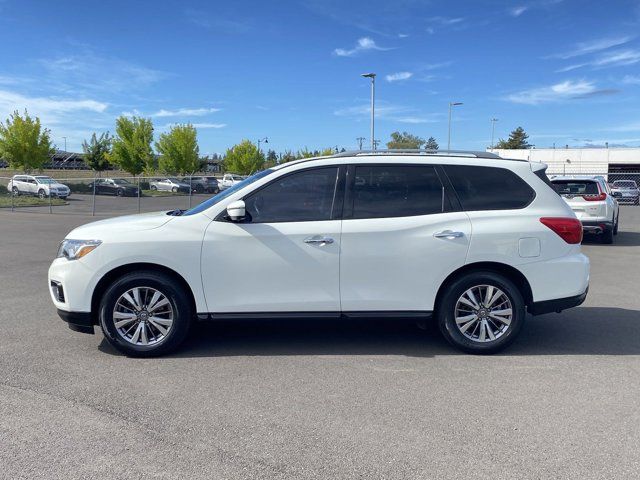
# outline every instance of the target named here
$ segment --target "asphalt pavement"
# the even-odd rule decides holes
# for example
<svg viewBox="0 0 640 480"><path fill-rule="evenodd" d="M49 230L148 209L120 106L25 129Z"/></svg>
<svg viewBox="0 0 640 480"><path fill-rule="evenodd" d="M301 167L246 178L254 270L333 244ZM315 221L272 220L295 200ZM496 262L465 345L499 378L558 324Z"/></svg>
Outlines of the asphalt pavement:
<svg viewBox="0 0 640 480"><path fill-rule="evenodd" d="M0 479L55 478L269 479L416 478L568 479L639 478L640 468L640 207L622 209L620 232L612 246L587 241L584 250L592 262L591 290L584 306L558 314L530 317L515 345L498 356L471 356L454 351L433 329L419 330L409 321L250 321L203 325L195 328L185 347L173 356L155 359L128 359L110 348L99 331L94 336L71 332L57 316L47 292L46 273L60 240L74 227L92 220L85 210L57 208L51 216L43 208L0 213ZM101 212L137 210L137 204L113 199L100 197L104 202ZM185 198L155 199L147 208L187 208L176 203Z"/></svg>

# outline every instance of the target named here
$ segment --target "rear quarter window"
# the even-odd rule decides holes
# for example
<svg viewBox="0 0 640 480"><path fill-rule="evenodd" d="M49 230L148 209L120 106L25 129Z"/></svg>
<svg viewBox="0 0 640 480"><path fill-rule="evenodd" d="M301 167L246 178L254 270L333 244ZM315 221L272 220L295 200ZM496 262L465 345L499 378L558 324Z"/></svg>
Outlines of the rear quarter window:
<svg viewBox="0 0 640 480"><path fill-rule="evenodd" d="M529 205L535 197L535 191L519 176L507 169L496 167L473 166L467 165L443 165L444 169L451 182L464 210L469 211L522 209Z"/></svg>

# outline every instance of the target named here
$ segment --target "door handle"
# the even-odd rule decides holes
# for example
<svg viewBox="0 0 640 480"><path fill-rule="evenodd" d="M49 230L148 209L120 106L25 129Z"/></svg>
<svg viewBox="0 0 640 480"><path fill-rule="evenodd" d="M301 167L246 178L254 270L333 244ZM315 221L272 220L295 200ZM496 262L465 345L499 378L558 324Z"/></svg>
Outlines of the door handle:
<svg viewBox="0 0 640 480"><path fill-rule="evenodd" d="M464 233L459 231L445 230L443 231L437 232L432 235L436 238L445 238L450 239L463 237Z"/></svg>
<svg viewBox="0 0 640 480"><path fill-rule="evenodd" d="M315 235L305 239L304 242L308 244L317 244L321 245L330 244L334 243L334 239L329 237L319 235Z"/></svg>

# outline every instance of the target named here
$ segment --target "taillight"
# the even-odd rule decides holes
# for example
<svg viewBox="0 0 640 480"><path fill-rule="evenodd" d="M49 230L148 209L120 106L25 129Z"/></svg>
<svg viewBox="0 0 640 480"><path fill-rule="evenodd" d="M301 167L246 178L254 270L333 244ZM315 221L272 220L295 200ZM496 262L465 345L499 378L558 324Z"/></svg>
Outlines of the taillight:
<svg viewBox="0 0 640 480"><path fill-rule="evenodd" d="M608 195L604 192L601 193L596 195L582 195L583 199L587 201L601 201L606 200L607 196Z"/></svg>
<svg viewBox="0 0 640 480"><path fill-rule="evenodd" d="M581 243L583 235L583 228L581 223L577 218L555 217L545 217L540 218L540 222L552 230L566 242L569 244L577 244Z"/></svg>

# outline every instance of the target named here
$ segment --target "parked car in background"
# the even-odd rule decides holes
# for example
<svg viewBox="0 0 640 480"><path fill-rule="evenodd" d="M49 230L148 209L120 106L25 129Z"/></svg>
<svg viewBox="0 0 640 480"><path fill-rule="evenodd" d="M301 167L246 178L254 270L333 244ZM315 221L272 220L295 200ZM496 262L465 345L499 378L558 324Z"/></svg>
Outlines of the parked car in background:
<svg viewBox="0 0 640 480"><path fill-rule="evenodd" d="M180 180L184 183L191 186L193 192L200 193L210 193L217 194L220 190L218 184L218 180L212 176L200 177L193 176L195 177L184 177Z"/></svg>
<svg viewBox="0 0 640 480"><path fill-rule="evenodd" d="M245 177L235 174L224 174L222 180L218 182L219 184L219 188L221 191L233 186L243 181Z"/></svg>
<svg viewBox="0 0 640 480"><path fill-rule="evenodd" d="M138 196L138 187L125 179L100 178L95 180L95 193L98 194L113 195L122 197L127 196ZM93 182L88 185L90 189L94 189L94 184Z"/></svg>
<svg viewBox="0 0 640 480"><path fill-rule="evenodd" d="M557 191L572 209L582 223L584 231L600 235L602 243L609 244L613 243L614 235L618 234L619 216L619 205L612 195L609 187L603 177L585 176L555 176L550 179Z"/></svg>
<svg viewBox="0 0 640 480"><path fill-rule="evenodd" d="M637 184L634 180L615 180L611 186L611 190L612 194L619 203L626 202L632 203L635 205L640 205L640 190Z"/></svg>
<svg viewBox="0 0 640 480"><path fill-rule="evenodd" d="M176 178L170 177L162 179L154 180L150 182L150 189L156 191L169 191L175 193L179 192L188 193L190 192L190 188L189 184L182 181Z"/></svg>
<svg viewBox="0 0 640 480"><path fill-rule="evenodd" d="M95 325L101 326L108 343L131 356L153 356L171 352L185 339L191 324L197 320L259 318L374 318L378 316L425 319L434 315L445 338L456 347L471 353L494 353L506 347L518 336L528 313L537 314L560 311L581 304L587 295L590 261L581 253L582 225L546 179L544 164L502 159L490 153L428 153L358 152L291 162L264 170L229 188L192 209L111 218L79 227L68 234L49 270L50 295L62 319L74 330L93 334Z"/></svg>
<svg viewBox="0 0 640 480"><path fill-rule="evenodd" d="M65 199L70 195L70 188L67 186L58 182L52 178L47 176L19 175L14 175L8 184L7 188L14 196L23 195L30 195L37 196L41 198L46 198L50 196Z"/></svg>

